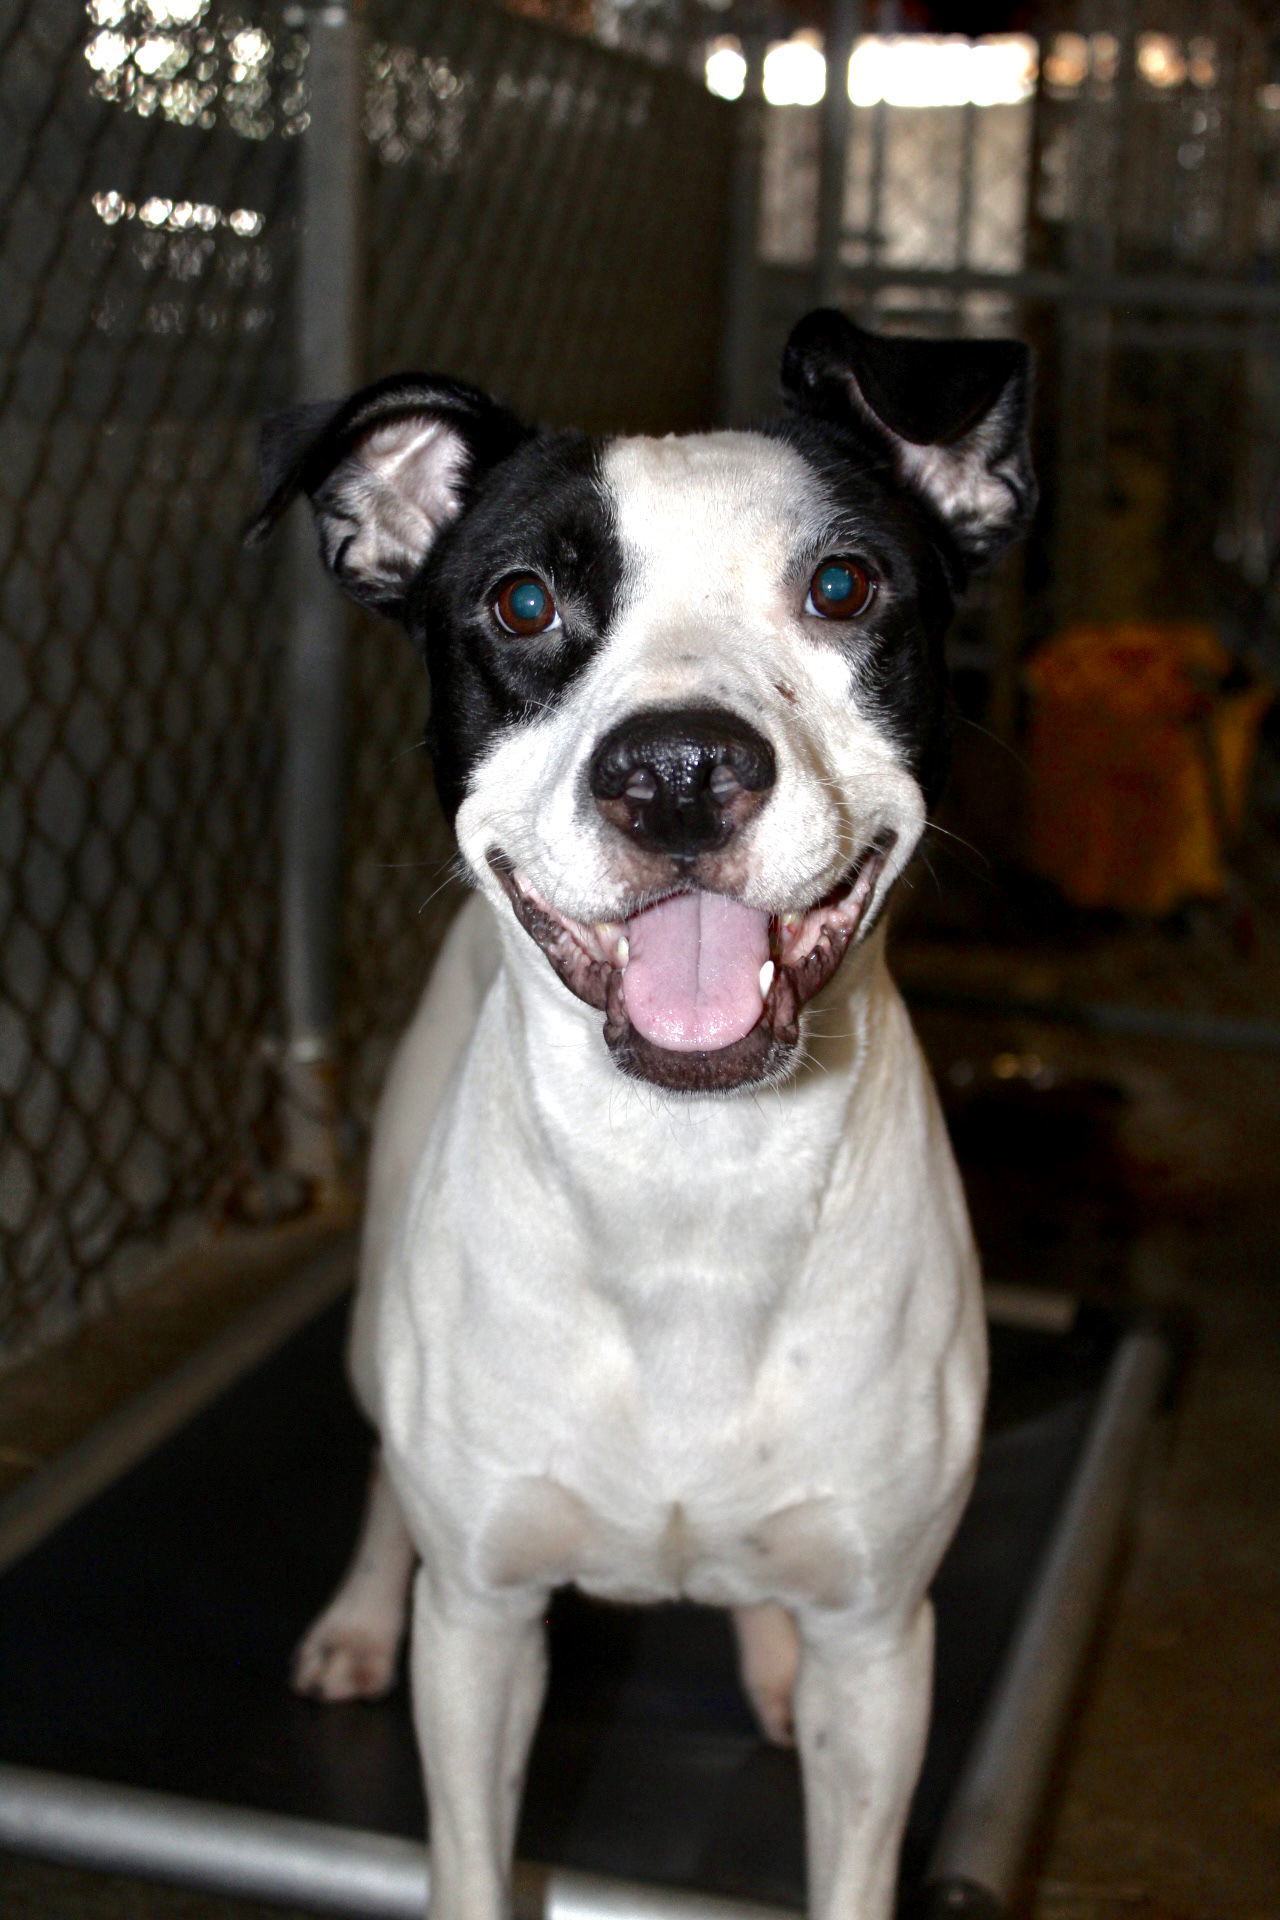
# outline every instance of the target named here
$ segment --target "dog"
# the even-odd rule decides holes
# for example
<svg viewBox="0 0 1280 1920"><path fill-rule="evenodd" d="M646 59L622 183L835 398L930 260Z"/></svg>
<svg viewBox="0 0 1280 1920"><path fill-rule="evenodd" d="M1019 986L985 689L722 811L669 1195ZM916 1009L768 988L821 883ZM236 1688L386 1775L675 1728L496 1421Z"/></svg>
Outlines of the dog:
<svg viewBox="0 0 1280 1920"><path fill-rule="evenodd" d="M942 638L968 575L1025 528L1035 499L1028 453L1029 354L1018 342L884 338L822 310L797 325L782 359L783 417L756 430L605 439L531 429L495 400L453 379L404 374L268 423L260 538L299 493L311 499L325 565L348 594L406 626L431 677L428 748L473 894L455 921L389 1076L374 1139L350 1369L381 1442L353 1565L297 1654L295 1685L326 1700L378 1695L389 1686L410 1610L412 1695L430 1810L433 1920L496 1920L506 1912L522 1774L544 1690L546 1600L563 1582L620 1602L686 1597L733 1610L745 1687L767 1737L798 1744L805 1791L810 1902L814 1920L884 1920L892 1908L901 1833L924 1746L931 1682L930 1582L971 1488L985 1389L985 1336L976 1252L936 1096L884 958L885 903L916 847L945 771L948 703Z"/></svg>

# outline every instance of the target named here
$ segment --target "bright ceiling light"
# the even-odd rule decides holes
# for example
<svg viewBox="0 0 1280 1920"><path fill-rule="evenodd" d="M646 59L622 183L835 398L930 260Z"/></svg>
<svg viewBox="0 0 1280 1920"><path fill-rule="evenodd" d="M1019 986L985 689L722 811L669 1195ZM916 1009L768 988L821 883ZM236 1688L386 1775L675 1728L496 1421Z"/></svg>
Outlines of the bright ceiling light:
<svg viewBox="0 0 1280 1920"><path fill-rule="evenodd" d="M902 107L989 106L1023 103L1033 95L1037 70L1037 44L1027 35L990 36L974 42L956 36L909 35L864 37L857 44L850 63L848 86L851 101L862 108L882 102ZM765 99L774 106L818 104L826 92L826 62L817 36L803 31L770 47L764 60L763 85ZM706 58L706 85L712 93L731 101L742 96L747 68L739 41L726 35L713 43Z"/></svg>
<svg viewBox="0 0 1280 1920"><path fill-rule="evenodd" d="M257 28L246 28L236 32L227 45L233 63L248 68L263 65L271 58L272 43L266 34Z"/></svg>
<svg viewBox="0 0 1280 1920"><path fill-rule="evenodd" d="M763 90L766 101L772 105L815 105L823 99L826 85L826 61L819 47L812 39L798 35L785 42L775 43L766 53L763 70Z"/></svg>
<svg viewBox="0 0 1280 1920"><path fill-rule="evenodd" d="M1076 33L1060 33L1055 36L1046 53L1044 63L1045 80L1050 87L1072 92L1083 84L1089 72L1089 44L1084 35Z"/></svg>
<svg viewBox="0 0 1280 1920"><path fill-rule="evenodd" d="M746 62L739 41L727 36L715 42L708 54L705 65L706 86L711 93L725 100L735 100L741 97L745 86Z"/></svg>
<svg viewBox="0 0 1280 1920"><path fill-rule="evenodd" d="M1137 66L1143 78L1151 85L1160 89L1180 86L1186 78L1186 66L1179 43L1173 36L1158 31L1140 34L1137 43Z"/></svg>
<svg viewBox="0 0 1280 1920"><path fill-rule="evenodd" d="M126 65L133 51L133 41L127 37L108 29L96 34L85 49L85 57L88 64L95 70L104 74L112 74Z"/></svg>
<svg viewBox="0 0 1280 1920"><path fill-rule="evenodd" d="M956 36L869 36L859 40L850 63L849 92L853 104L866 107L882 102L895 106L916 107L1017 104L1030 98L1034 90L1036 67L1035 43L1025 35L994 36L974 42Z"/></svg>
<svg viewBox="0 0 1280 1920"><path fill-rule="evenodd" d="M250 209L223 210L212 204L195 202L174 202L154 196L137 205L115 190L93 194L91 204L99 217L106 225L115 225L122 221L138 222L152 229L181 233L192 231L211 232L219 228L227 228L240 237L255 237L265 227L265 215Z"/></svg>
<svg viewBox="0 0 1280 1920"><path fill-rule="evenodd" d="M1017 104L1030 99L1035 91L1037 56L1035 41L1026 35L993 36L973 43L970 50L970 99L977 106Z"/></svg>
<svg viewBox="0 0 1280 1920"><path fill-rule="evenodd" d="M181 41L172 36L157 34L147 34L136 43L133 50L133 62L140 72L149 75L161 74L166 68L174 72L186 62L187 52Z"/></svg>
<svg viewBox="0 0 1280 1920"><path fill-rule="evenodd" d="M194 24L207 10L208 0L148 0L148 11L156 26L180 26Z"/></svg>

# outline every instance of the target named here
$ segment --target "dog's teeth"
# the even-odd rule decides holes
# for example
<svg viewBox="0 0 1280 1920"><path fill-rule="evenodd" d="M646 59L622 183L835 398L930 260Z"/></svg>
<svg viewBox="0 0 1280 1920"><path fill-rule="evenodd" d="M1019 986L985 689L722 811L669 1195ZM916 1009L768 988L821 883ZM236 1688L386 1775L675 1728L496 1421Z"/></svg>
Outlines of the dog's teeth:
<svg viewBox="0 0 1280 1920"><path fill-rule="evenodd" d="M623 931L622 924L618 922L602 921L594 924L594 931L605 956L613 956L614 964L621 967L626 965L629 954L629 944Z"/></svg>
<svg viewBox="0 0 1280 1920"><path fill-rule="evenodd" d="M773 960L768 960L761 967L759 977L759 986L762 997L767 997L775 974L775 966Z"/></svg>

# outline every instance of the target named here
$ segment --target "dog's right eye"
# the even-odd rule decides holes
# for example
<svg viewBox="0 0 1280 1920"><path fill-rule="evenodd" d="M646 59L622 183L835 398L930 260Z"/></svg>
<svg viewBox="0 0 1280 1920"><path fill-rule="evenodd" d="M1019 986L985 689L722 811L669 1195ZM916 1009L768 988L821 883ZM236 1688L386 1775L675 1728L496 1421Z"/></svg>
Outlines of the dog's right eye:
<svg viewBox="0 0 1280 1920"><path fill-rule="evenodd" d="M816 570L811 579L804 612L832 620L846 620L855 618L868 609L875 594L875 584L865 568L852 559L838 557L826 561Z"/></svg>
<svg viewBox="0 0 1280 1920"><path fill-rule="evenodd" d="M491 604L496 620L508 633L524 637L535 636L558 628L562 624L553 596L540 579L530 574L513 575L498 589Z"/></svg>

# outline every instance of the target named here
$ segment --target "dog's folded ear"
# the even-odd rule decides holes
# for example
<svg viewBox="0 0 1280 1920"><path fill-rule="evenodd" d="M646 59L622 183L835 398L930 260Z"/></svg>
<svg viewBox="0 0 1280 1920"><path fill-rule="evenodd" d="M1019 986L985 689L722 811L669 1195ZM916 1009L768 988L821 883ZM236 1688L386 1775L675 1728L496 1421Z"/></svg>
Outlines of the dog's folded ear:
<svg viewBox="0 0 1280 1920"><path fill-rule="evenodd" d="M888 446L896 475L944 521L963 557L971 565L990 560L1025 529L1035 508L1036 492L1028 445L1031 374L1030 349L1015 340L925 339L874 335L832 309L810 312L793 330L782 357L782 387L789 406L801 414L871 430Z"/></svg>
<svg viewBox="0 0 1280 1920"><path fill-rule="evenodd" d="M441 530L462 512L480 476L529 437L530 431L506 409L474 387L435 375L405 374L386 378L342 401L303 405L271 417L263 427L260 450L264 503L245 531L248 543L263 541L295 497L306 493L314 508L323 560L340 584L358 601L392 617L402 617L408 589Z"/></svg>

